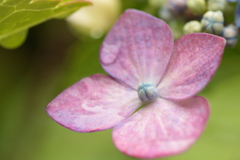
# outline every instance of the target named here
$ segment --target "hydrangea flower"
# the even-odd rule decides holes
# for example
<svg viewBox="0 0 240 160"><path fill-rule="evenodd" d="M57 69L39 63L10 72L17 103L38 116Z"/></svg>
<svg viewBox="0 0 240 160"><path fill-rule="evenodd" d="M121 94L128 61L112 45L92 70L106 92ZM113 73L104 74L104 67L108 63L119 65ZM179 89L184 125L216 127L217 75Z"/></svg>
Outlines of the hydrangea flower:
<svg viewBox="0 0 240 160"><path fill-rule="evenodd" d="M204 129L209 116L209 105L206 99L200 96L195 96L210 80L220 63L225 44L225 39L220 37L204 33L195 33L186 35L182 37L174 43L173 36L169 27L165 22L152 16L140 11L129 9L123 13L112 29L106 37L101 47L100 54L100 59L102 66L109 75L96 74L82 79L65 90L49 103L46 109L48 114L57 122L67 128L77 132L94 132L108 129L113 127L113 140L117 148L122 152L130 156L141 158L154 158L177 154L182 152L189 148L197 139ZM138 110L137 110L140 106L144 106Z"/></svg>

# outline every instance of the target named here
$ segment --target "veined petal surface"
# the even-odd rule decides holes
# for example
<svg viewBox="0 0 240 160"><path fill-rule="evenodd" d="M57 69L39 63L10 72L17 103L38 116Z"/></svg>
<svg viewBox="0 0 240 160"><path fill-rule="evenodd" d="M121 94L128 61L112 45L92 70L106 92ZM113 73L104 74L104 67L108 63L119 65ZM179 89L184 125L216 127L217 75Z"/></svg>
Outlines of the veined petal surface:
<svg viewBox="0 0 240 160"><path fill-rule="evenodd" d="M170 58L172 52L173 44L173 38L172 33L168 25L163 21L143 12L131 9L125 11L116 23L105 39L101 47L100 53L100 57L101 63L104 69L112 76L122 81L127 84L132 88L137 89L139 83L147 81L150 81L156 84L159 82L165 70Z"/></svg>
<svg viewBox="0 0 240 160"><path fill-rule="evenodd" d="M175 154L180 153L184 151L190 147L197 139L204 129L209 116L209 107L208 103L205 98L198 96L189 99L176 102L171 101L163 99L158 99L154 102L149 104L138 111L130 117L126 119L114 127L113 134L113 140L117 148L124 153L130 156L147 159L152 158L162 157Z"/></svg>
<svg viewBox="0 0 240 160"><path fill-rule="evenodd" d="M136 91L131 89L127 86L125 86L109 76L98 74L96 74L89 77L87 77L74 84L65 90L49 103L46 110L50 117L60 124L74 131L81 132L91 132L103 130L110 128L114 126L121 121L133 113L141 104Z"/></svg>
<svg viewBox="0 0 240 160"><path fill-rule="evenodd" d="M204 88L210 80L214 74L220 63L226 42L227 41L223 38L209 34L203 33L194 33L183 36L175 43L172 56L165 74L162 80L158 86L159 94L160 97L168 98L173 99L182 99L190 97L194 95Z"/></svg>

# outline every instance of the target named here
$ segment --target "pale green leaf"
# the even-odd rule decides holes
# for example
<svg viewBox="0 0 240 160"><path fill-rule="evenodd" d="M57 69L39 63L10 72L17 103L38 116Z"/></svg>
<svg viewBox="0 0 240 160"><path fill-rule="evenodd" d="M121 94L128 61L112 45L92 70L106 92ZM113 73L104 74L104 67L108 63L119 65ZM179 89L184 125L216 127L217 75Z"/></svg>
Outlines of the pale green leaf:
<svg viewBox="0 0 240 160"><path fill-rule="evenodd" d="M28 31L26 30L22 30L24 31L21 31L15 34L11 35L8 37L0 40L0 45L4 47L5 48L9 49L13 49L18 47L25 41L27 34Z"/></svg>
<svg viewBox="0 0 240 160"><path fill-rule="evenodd" d="M3 47L10 48L14 48L23 42L25 38L19 38L19 34L27 31L31 27L38 24L50 19L55 18L63 18L67 16L77 10L83 6L90 5L92 2L81 0L0 0L0 40ZM13 42L9 40L14 38L7 39L11 36L12 37L18 37L18 45L17 45L17 41ZM12 44L16 44L15 46ZM22 39L22 41L19 40Z"/></svg>

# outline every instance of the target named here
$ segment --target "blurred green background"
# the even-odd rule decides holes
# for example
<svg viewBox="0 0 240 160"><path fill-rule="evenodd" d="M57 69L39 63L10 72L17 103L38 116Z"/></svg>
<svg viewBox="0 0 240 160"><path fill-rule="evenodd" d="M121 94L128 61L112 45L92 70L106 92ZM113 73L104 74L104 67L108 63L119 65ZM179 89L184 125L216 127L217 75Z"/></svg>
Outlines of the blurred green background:
<svg viewBox="0 0 240 160"><path fill-rule="evenodd" d="M0 48L0 149L0 160L7 160L102 160L126 160L135 159L126 156L118 151L114 146L111 137L111 130L92 133L79 133L71 131L61 126L52 120L45 112L45 106L59 93L70 85L84 77L97 73L104 73L98 59L98 50L104 38L92 39L83 35L74 36L65 20L51 20L30 29L26 42L20 48L13 50L9 50ZM211 116L205 131L196 144L186 152L180 155L164 158L166 160L240 160L240 43L235 48L226 48L222 62L219 69L213 79L209 84L200 94L206 97L209 101L211 105ZM122 1L121 12L128 8L135 8L149 12L156 13L154 9L150 10L147 1L143 0Z"/></svg>

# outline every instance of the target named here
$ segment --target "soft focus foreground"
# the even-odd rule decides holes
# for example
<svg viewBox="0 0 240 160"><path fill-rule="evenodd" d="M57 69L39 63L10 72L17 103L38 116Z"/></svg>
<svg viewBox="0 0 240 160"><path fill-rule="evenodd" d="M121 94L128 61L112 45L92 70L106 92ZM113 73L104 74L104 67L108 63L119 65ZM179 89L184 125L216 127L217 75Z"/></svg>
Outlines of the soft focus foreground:
<svg viewBox="0 0 240 160"><path fill-rule="evenodd" d="M81 38L78 41L71 36L64 22L60 21L50 21L30 30L28 38L26 42L21 48L12 51L1 49L0 51L1 61L0 65L1 75L0 87L1 87L1 105L0 159L13 160L63 160L67 159L74 160L117 159L115 160L134 159L124 155L114 148L111 138L111 130L88 134L78 133L70 131L52 121L46 114L44 110L47 103L55 97L61 91L73 83L84 77L89 76L95 73L104 73L101 67L97 56L102 39L96 40L85 40ZM239 151L240 145L240 120L239 116L240 112L239 104L240 76L239 70L240 50L240 46L238 45L234 48L226 48L220 68L212 81L200 94L206 97L209 101L211 105L211 115L206 129L204 133L194 146L184 154L173 157L164 158L170 160L181 160L192 159L197 160L208 159L206 160L217 159L221 160L230 159L239 159L240 155ZM137 8L141 10L145 9L146 5L143 1L132 1L124 4L123 7L128 8ZM138 2L138 6L134 6L136 2Z"/></svg>

